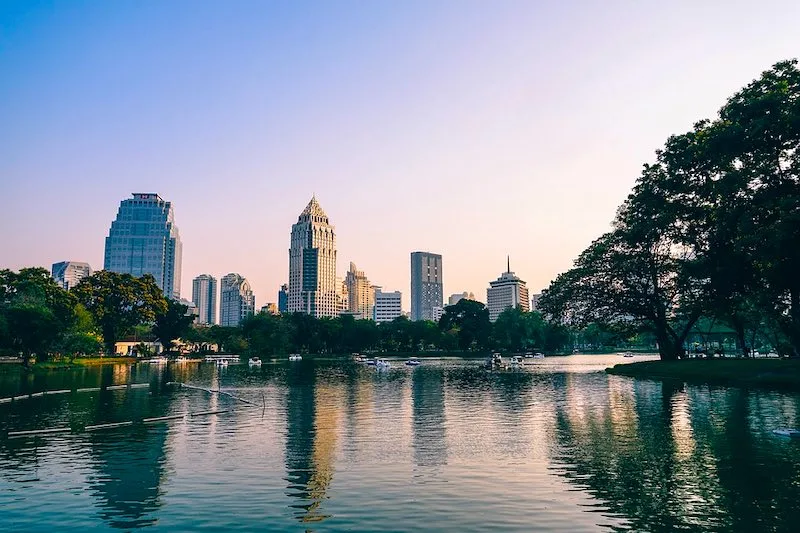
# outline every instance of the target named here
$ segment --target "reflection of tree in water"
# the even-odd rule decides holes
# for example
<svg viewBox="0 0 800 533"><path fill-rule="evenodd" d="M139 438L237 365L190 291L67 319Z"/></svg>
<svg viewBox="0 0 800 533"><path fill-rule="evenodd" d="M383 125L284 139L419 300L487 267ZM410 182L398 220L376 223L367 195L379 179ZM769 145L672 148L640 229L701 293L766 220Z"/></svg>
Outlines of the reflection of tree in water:
<svg viewBox="0 0 800 533"><path fill-rule="evenodd" d="M333 386L325 383L318 383L313 369L300 367L291 369L288 373L286 461L288 488L288 495L304 501L289 506L296 511L297 520L305 523L322 521L330 516L320 512L319 508L327 497L327 491L333 479L340 410L339 399L340 391Z"/></svg>
<svg viewBox="0 0 800 533"><path fill-rule="evenodd" d="M420 466L436 466L446 464L447 460L447 451L445 421L444 372L442 368L434 367L418 367L413 371L412 380L413 422L413 442L415 465Z"/></svg>
<svg viewBox="0 0 800 533"><path fill-rule="evenodd" d="M627 518L633 531L704 531L715 530L752 531L794 531L800 516L800 489L797 485L800 460L796 455L775 456L776 441L768 439L757 446L747 422L750 417L747 391L735 389L719 390L723 398L716 398L706 389L692 389L688 392L670 383L635 382L609 379L609 390L598 397L597 388L584 383L589 377L573 381L566 394L567 402L558 404L557 421L559 449L558 469L565 478L604 502L611 514ZM631 384L627 404L623 393L613 389L621 383ZM632 411L623 407L632 404Z"/></svg>
<svg viewBox="0 0 800 533"><path fill-rule="evenodd" d="M96 476L89 481L95 495L99 498L100 516L114 528L125 529L134 529L154 524L158 520L154 513L161 505L159 500L161 480L166 459L165 446L169 429L166 425L160 424L146 427L100 432L91 435L91 453L95 458Z"/></svg>

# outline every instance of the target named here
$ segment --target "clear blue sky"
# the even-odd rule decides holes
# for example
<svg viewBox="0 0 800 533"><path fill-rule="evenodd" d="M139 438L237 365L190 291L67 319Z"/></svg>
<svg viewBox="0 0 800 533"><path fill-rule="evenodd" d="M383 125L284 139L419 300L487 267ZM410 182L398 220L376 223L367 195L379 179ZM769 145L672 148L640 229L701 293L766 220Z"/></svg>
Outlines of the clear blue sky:
<svg viewBox="0 0 800 533"><path fill-rule="evenodd" d="M482 1L232 2L174 1L0 1L0 267L47 266L59 260L85 261L101 269L104 241L120 200L135 192L157 192L173 202L184 245L182 295L189 298L194 275L238 272L252 281L258 305L275 300L277 287L287 279L289 228L314 192L337 228L340 274L352 260L374 283L402 291L408 309L410 251L427 250L444 254L445 294L470 290L483 300L487 284L504 270L507 253L512 267L536 293L604 231L639 173L668 135L686 130L696 120L712 116L728 96L778 60L800 56L800 2L588 2Z"/></svg>

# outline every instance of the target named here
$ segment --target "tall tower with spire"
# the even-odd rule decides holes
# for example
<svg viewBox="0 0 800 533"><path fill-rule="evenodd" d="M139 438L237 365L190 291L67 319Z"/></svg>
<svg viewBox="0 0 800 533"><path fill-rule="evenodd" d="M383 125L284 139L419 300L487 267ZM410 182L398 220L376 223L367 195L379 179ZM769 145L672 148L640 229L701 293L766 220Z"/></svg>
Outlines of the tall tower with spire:
<svg viewBox="0 0 800 533"><path fill-rule="evenodd" d="M512 308L519 308L524 312L528 312L530 308L529 292L525 281L516 276L510 269L510 256L507 256L507 270L496 280L490 282L490 286L487 290L487 305L490 320L494 322L505 309Z"/></svg>
<svg viewBox="0 0 800 533"><path fill-rule="evenodd" d="M318 317L334 317L338 315L338 302L336 286L336 250L335 227L330 224L328 217L314 195L308 204L298 217L298 221L292 226L289 255L288 311L305 313Z"/></svg>

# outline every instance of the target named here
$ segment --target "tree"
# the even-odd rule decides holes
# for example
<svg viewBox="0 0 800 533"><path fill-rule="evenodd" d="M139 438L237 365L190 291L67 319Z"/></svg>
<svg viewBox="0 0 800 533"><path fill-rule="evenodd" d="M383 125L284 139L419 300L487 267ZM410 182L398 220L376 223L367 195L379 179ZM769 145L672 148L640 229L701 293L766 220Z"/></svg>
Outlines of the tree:
<svg viewBox="0 0 800 533"><path fill-rule="evenodd" d="M90 313L102 332L105 347L107 354L114 354L116 341L135 326L145 323L153 323L158 315L166 313L168 304L166 299L152 276L147 275L137 278L127 274L123 274L102 270L81 281L73 290L76 297Z"/></svg>
<svg viewBox="0 0 800 533"><path fill-rule="evenodd" d="M247 351L253 355L274 355L287 353L289 349L290 333L289 326L282 316L265 313L259 313L246 318L241 325L242 334L247 344Z"/></svg>
<svg viewBox="0 0 800 533"><path fill-rule="evenodd" d="M195 316L187 314L188 306L171 299L167 299L166 309L157 313L153 327L152 332L161 343L166 352L170 352L174 345L175 340L183 337L190 329Z"/></svg>
<svg viewBox="0 0 800 533"><path fill-rule="evenodd" d="M484 304L465 298L452 305L445 307L444 313L439 323L439 328L443 331L454 331L458 339L458 347L464 351L477 349L482 350L487 349L492 327L489 318L489 313Z"/></svg>

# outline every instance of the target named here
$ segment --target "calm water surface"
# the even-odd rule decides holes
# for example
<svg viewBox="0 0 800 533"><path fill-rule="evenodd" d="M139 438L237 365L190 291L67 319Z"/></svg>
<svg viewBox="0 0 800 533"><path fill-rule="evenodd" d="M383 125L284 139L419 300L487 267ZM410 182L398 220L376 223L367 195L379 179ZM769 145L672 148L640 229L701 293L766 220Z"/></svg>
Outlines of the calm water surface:
<svg viewBox="0 0 800 533"><path fill-rule="evenodd" d="M148 382L145 388L53 395L0 404L0 531L134 530L195 531L659 531L796 531L800 522L800 442L772 435L773 427L799 427L800 395L757 390L672 384L604 375L600 370L622 359L617 356L575 356L545 359L515 372L488 372L476 361L444 358L411 369L398 360L388 372L349 363L280 362L253 369L241 364L222 369L208 364L172 364L166 367L116 365L27 376L0 372L0 398L39 391ZM8 431L72 426L74 433L13 439L5 438ZM232 412L146 425L141 418L232 408ZM227 396L168 385L172 380L222 390L259 404L255 407ZM82 433L88 424L134 420L132 427Z"/></svg>

